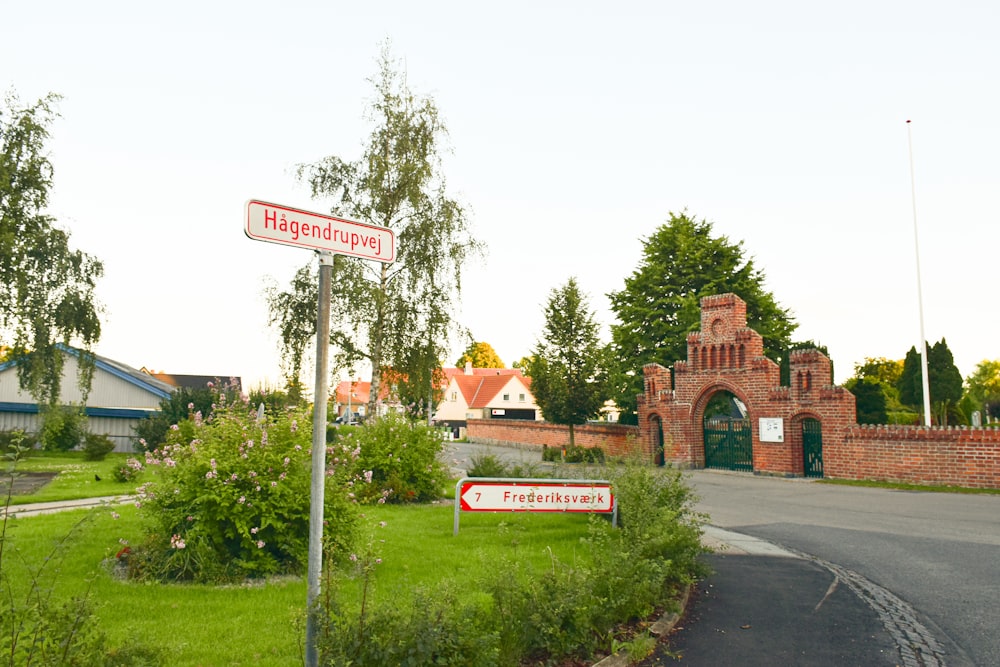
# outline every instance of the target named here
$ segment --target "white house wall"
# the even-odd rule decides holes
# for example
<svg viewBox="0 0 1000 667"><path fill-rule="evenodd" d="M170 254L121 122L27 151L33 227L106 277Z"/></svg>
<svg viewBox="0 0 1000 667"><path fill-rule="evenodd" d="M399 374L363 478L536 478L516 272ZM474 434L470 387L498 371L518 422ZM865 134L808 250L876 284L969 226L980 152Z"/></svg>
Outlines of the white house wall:
<svg viewBox="0 0 1000 667"><path fill-rule="evenodd" d="M434 419L440 421L461 421L469 419L488 418L492 409L535 409L536 419L541 419L540 411L530 391L517 375L511 375L509 380L484 408L470 408L462 392L454 378L450 380L448 385L434 415ZM525 394L525 401L518 400L521 394ZM503 401L503 394L508 394L509 400ZM455 401L451 398L454 393Z"/></svg>
<svg viewBox="0 0 1000 667"><path fill-rule="evenodd" d="M534 401L534 397L517 376L511 376L511 378L489 403L485 406L484 413L489 414L488 410L497 409L532 409L536 411L536 419L540 419L540 411L537 405ZM525 401L518 400L521 394L525 395ZM510 397L506 401L502 399L506 393Z"/></svg>
<svg viewBox="0 0 1000 667"><path fill-rule="evenodd" d="M442 421L463 421L467 419L470 410L463 394L454 379L451 379L443 395L443 399L438 405L434 417L435 420ZM481 417L481 410L477 410L475 419ZM455 395L455 400L452 400L452 395Z"/></svg>

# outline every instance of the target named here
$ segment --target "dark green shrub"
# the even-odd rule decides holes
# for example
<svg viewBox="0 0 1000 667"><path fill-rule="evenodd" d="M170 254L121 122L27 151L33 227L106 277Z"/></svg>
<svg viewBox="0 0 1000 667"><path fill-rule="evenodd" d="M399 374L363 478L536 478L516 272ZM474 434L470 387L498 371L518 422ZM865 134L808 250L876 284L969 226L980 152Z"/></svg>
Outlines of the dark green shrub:
<svg viewBox="0 0 1000 667"><path fill-rule="evenodd" d="M574 445L565 449L565 462L572 463L592 463L603 464L605 460L605 456L603 450L598 447L588 448Z"/></svg>
<svg viewBox="0 0 1000 667"><path fill-rule="evenodd" d="M537 478L541 476L537 464L528 462L512 463L507 470L507 475L512 478Z"/></svg>
<svg viewBox="0 0 1000 667"><path fill-rule="evenodd" d="M0 431L0 454L4 454L15 448L20 450L18 458L22 459L30 455L32 450L37 446L37 439L34 434L25 433L22 429L15 429L10 431Z"/></svg>
<svg viewBox="0 0 1000 667"><path fill-rule="evenodd" d="M81 444L86 434L86 416L80 408L73 406L53 406L44 408L41 412L42 423L38 437L43 449L50 451L70 451Z"/></svg>
<svg viewBox="0 0 1000 667"><path fill-rule="evenodd" d="M497 456L490 454L478 454L470 458L471 465L467 472L467 476L484 478L495 477L508 477L508 471L507 467Z"/></svg>
<svg viewBox="0 0 1000 667"><path fill-rule="evenodd" d="M104 460L108 454L114 450L115 446L107 435L100 435L92 433L87 433L84 437L83 449L84 453L84 459L90 461L97 461Z"/></svg>

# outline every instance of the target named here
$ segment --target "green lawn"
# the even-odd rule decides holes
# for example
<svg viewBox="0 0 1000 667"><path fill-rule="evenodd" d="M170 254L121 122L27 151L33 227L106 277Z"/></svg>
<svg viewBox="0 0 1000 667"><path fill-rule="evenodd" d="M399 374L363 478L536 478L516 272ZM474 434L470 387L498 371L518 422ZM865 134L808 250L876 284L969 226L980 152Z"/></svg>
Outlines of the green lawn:
<svg viewBox="0 0 1000 667"><path fill-rule="evenodd" d="M996 495L1000 494L1000 489L977 488L937 485L922 485L906 483L887 482L868 480L853 480L824 478L815 481L822 483L837 485L869 487L897 490L927 492L975 494L991 494Z"/></svg>
<svg viewBox="0 0 1000 667"><path fill-rule="evenodd" d="M11 505L106 496L133 494L138 482L115 482L114 471L125 464L126 459L134 454L110 454L102 461L85 461L81 453L77 452L56 453L35 451L29 457L19 460L16 465L16 473L47 472L55 472L59 474L37 492L26 495L15 495L11 497Z"/></svg>
<svg viewBox="0 0 1000 667"><path fill-rule="evenodd" d="M104 629L118 644L131 637L145 644L161 647L171 666L301 665L302 620L306 604L306 587L303 578L284 578L260 584L231 586L140 584L116 580L100 563L120 549L119 538L137 542L143 536L138 509L130 505L9 520L3 567L13 582L25 581L17 570L44 562L54 543L83 521L81 528L69 542L60 569L57 590L61 596L81 593L89 587ZM381 563L377 568L375 602L389 604L406 598L414 587L450 578L474 596L479 579L491 572L498 558L515 558L536 568L547 567L553 554L567 563L584 556L579 540L587 534L587 516L574 514L463 513L459 535L453 536L453 504L443 503L431 505L365 508ZM348 601L354 593L348 584L343 594Z"/></svg>

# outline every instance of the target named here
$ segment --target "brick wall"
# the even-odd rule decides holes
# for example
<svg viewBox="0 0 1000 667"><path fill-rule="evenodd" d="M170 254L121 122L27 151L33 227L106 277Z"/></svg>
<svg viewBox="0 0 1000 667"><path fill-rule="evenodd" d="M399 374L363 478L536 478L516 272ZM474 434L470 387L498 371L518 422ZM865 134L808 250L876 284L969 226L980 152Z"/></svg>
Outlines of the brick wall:
<svg viewBox="0 0 1000 667"><path fill-rule="evenodd" d="M1000 429L975 429L964 427L856 426L847 427L845 438L828 446L824 437L824 476L835 478L959 486L975 488L1000 488Z"/></svg>
<svg viewBox="0 0 1000 667"><path fill-rule="evenodd" d="M535 447L541 449L543 445L560 448L569 444L569 432L566 426L537 421L501 420L468 420L466 434L469 441L478 443ZM587 424L574 427L574 438L576 446L587 447L600 447L608 456L624 455L637 445L636 441L638 434L638 427L616 424Z"/></svg>

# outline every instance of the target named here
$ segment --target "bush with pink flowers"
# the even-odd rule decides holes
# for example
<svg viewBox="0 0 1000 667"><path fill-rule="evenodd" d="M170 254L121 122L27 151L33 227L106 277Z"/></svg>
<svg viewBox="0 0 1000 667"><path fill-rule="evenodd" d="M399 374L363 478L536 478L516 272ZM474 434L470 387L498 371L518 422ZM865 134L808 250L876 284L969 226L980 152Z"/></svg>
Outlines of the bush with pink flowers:
<svg viewBox="0 0 1000 667"><path fill-rule="evenodd" d="M211 420L202 420L199 414L171 428L163 445L146 454L145 467L156 467L156 474L136 492L149 529L143 543L132 546L127 556L127 570L133 578L219 582L305 571L308 555L311 484L311 418L303 411L287 411L257 419L257 412L244 401L226 402L225 394L219 394ZM329 447L325 472L325 541L327 553L336 560L350 552L359 517L351 493L355 454L335 444Z"/></svg>

